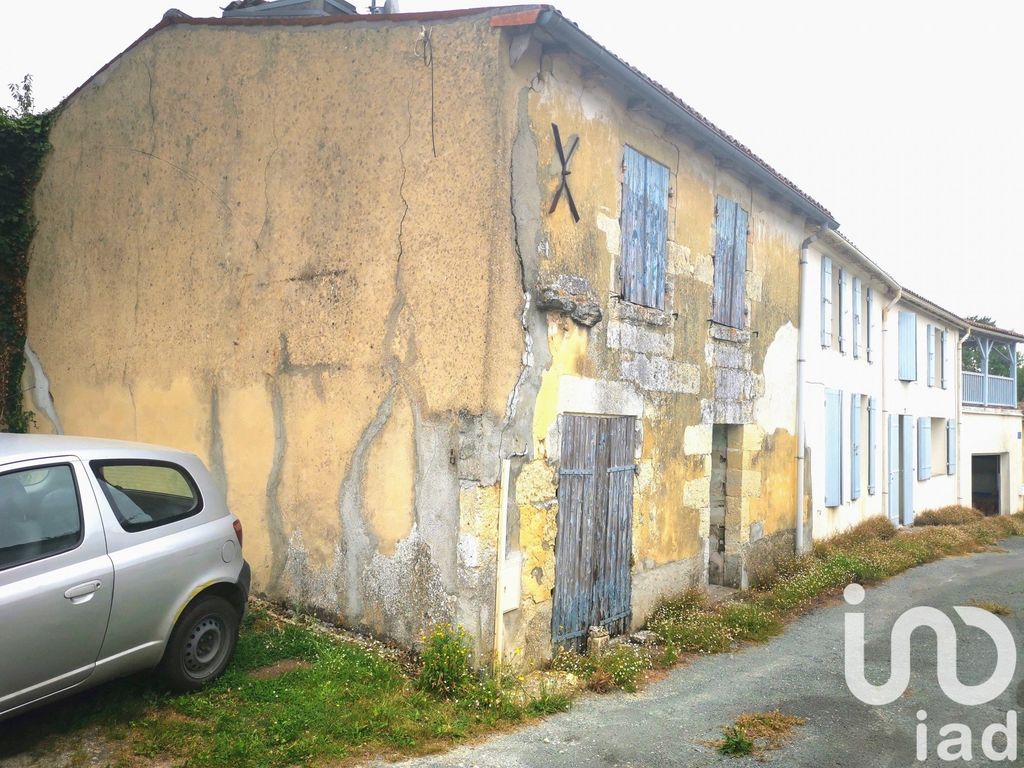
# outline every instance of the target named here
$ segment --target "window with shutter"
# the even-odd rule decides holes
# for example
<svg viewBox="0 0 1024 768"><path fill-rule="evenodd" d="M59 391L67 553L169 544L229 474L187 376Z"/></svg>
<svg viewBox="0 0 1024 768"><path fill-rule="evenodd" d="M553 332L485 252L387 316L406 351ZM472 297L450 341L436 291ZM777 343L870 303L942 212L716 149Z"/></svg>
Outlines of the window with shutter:
<svg viewBox="0 0 1024 768"><path fill-rule="evenodd" d="M622 188L621 233L621 294L624 301L664 310L667 242L668 168L626 145L624 152L624 176Z"/></svg>
<svg viewBox="0 0 1024 768"><path fill-rule="evenodd" d="M851 400L850 447L851 445L850 496L851 500L856 500L860 497L861 475L861 396L857 394L852 394Z"/></svg>
<svg viewBox="0 0 1024 768"><path fill-rule="evenodd" d="M842 501L842 447L843 439L842 392L837 390L826 390L825 396L826 460L825 506L834 507L841 505Z"/></svg>
<svg viewBox="0 0 1024 768"><path fill-rule="evenodd" d="M915 312L900 311L898 315L898 344L899 366L899 379L903 381L915 381L917 377L917 349L916 344L917 338L916 334L917 320Z"/></svg>
<svg viewBox="0 0 1024 768"><path fill-rule="evenodd" d="M823 348L830 348L832 340L832 263L829 257L823 256L821 262L821 344Z"/></svg>
<svg viewBox="0 0 1024 768"><path fill-rule="evenodd" d="M920 481L931 479L931 451L932 447L931 438L931 421L929 417L919 417L918 422L918 469L917 476Z"/></svg>
<svg viewBox="0 0 1024 768"><path fill-rule="evenodd" d="M935 385L935 336L933 326L928 324L926 330L927 358L927 383L930 388Z"/></svg>
<svg viewBox="0 0 1024 768"><path fill-rule="evenodd" d="M878 454L877 445L878 441L877 434L878 403L876 397L869 397L868 402L868 440L867 444L868 464L868 495L875 495L877 486L877 458Z"/></svg>
<svg viewBox="0 0 1024 768"><path fill-rule="evenodd" d="M837 324L838 347L840 352L845 354L846 348L846 326L847 304L846 294L847 278L847 273L845 269L840 268L838 272Z"/></svg>
<svg viewBox="0 0 1024 768"><path fill-rule="evenodd" d="M947 331L942 329L940 339L940 356L939 365L941 384L941 389L948 389L947 362Z"/></svg>
<svg viewBox="0 0 1024 768"><path fill-rule="evenodd" d="M874 298L873 289L869 287L866 290L865 334L866 344L866 355L868 363L873 363L873 306Z"/></svg>
<svg viewBox="0 0 1024 768"><path fill-rule="evenodd" d="M716 200L715 223L716 235L714 269L713 322L739 329L745 328L747 324L745 287L746 283L747 241L748 213L735 202L719 196Z"/></svg>
<svg viewBox="0 0 1024 768"><path fill-rule="evenodd" d="M957 459L956 421L952 419L948 419L946 425L947 464L947 474L951 475L955 474L957 465Z"/></svg>
<svg viewBox="0 0 1024 768"><path fill-rule="evenodd" d="M852 282L852 354L855 359L860 358L861 336L861 314L862 292L861 280L855 277Z"/></svg>

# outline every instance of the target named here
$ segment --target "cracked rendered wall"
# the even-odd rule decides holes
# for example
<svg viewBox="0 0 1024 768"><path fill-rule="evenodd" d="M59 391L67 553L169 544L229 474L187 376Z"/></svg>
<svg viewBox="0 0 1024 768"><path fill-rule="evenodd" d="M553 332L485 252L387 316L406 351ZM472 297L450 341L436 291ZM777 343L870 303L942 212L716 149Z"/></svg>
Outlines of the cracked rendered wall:
<svg viewBox="0 0 1024 768"><path fill-rule="evenodd" d="M492 620L498 437L522 362L522 288L510 230L506 127L493 96L508 64L485 20L433 25L352 23L307 27L169 27L132 49L70 102L53 127L53 147L35 198L38 221L29 277L29 334L65 432L171 444L200 454L225 483L231 508L243 520L256 589L411 642L434 620L458 619L487 647Z"/></svg>
<svg viewBox="0 0 1024 768"><path fill-rule="evenodd" d="M636 414L640 425L634 498L632 570L634 626L641 623L658 598L705 579L710 509L711 432L713 423L739 424L730 481L737 497L729 555L743 560L762 548L783 545L792 528L795 488L795 371L798 312L798 249L806 228L804 219L745 183L701 149L600 80L581 74L578 62L532 43L515 68L520 79L518 131L513 147L515 196L535 196L539 213L529 220L517 215L519 242L527 272L539 282L538 294L561 296L547 313L537 313L540 329L533 334L539 369L529 457L518 476L515 489L517 521L513 546L523 553L521 607L506 616L506 656L535 664L550 653L551 599L554 586L560 415L565 413ZM620 261L620 196L622 152L626 143L670 169L666 312L653 311L618 300L617 271ZM739 201L750 213L747 284L750 333L736 334L710 326L716 193ZM582 219L574 223L563 197L553 214L547 212L558 184L560 168L550 124L557 123L564 145L580 137L568 180ZM586 323L579 322L568 309L587 305ZM601 320L593 325L591 302L600 308ZM578 296L566 297L560 287L572 285Z"/></svg>

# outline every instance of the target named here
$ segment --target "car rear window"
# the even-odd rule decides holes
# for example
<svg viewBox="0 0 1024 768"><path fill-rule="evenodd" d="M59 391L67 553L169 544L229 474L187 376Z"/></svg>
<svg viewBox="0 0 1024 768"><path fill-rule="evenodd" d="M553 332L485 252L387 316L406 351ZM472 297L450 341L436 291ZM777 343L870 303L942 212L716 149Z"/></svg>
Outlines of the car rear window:
<svg viewBox="0 0 1024 768"><path fill-rule="evenodd" d="M122 528L129 532L138 532L181 520L198 513L202 507L202 500L195 481L182 467L168 462L117 460L115 461L91 461L91 466L110 505Z"/></svg>
<svg viewBox="0 0 1024 768"><path fill-rule="evenodd" d="M82 518L77 487L71 465L60 464L33 467L0 474L0 570L58 554L76 548L82 540Z"/></svg>

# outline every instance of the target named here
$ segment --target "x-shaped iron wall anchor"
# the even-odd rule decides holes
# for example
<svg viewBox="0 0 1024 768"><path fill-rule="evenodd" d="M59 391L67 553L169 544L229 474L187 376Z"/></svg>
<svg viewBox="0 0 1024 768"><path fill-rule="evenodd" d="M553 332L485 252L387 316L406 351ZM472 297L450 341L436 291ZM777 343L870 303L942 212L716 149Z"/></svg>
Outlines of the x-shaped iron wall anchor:
<svg viewBox="0 0 1024 768"><path fill-rule="evenodd" d="M569 168L572 158L579 144L578 136L571 136L567 152L563 148L558 126L552 122L552 127L556 149L561 165L561 176L559 185L556 191L549 211L549 215L554 212L564 191L571 214L576 223L580 218L570 189L568 185L568 177L571 172Z"/></svg>

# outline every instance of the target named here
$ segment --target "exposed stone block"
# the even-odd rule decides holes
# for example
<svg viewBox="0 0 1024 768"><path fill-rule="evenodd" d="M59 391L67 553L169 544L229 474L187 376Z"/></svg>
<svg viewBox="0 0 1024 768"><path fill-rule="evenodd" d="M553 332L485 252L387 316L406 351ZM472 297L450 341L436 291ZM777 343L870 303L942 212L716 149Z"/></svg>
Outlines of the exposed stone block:
<svg viewBox="0 0 1024 768"><path fill-rule="evenodd" d="M693 455L710 454L712 449L712 440L713 426L709 424L698 424L687 426L684 431L684 453L687 455Z"/></svg>
<svg viewBox="0 0 1024 768"><path fill-rule="evenodd" d="M542 310L552 310L568 315L583 326L592 327L602 319L602 313L596 292L585 278L575 275L559 275L552 277L541 277L539 281L537 307Z"/></svg>
<svg viewBox="0 0 1024 768"><path fill-rule="evenodd" d="M608 347L612 349L621 349L634 352L672 357L674 345L674 338L671 331L664 331L657 328L611 320L607 325L607 333L606 342Z"/></svg>
<svg viewBox="0 0 1024 768"><path fill-rule="evenodd" d="M759 451L763 449L766 435L765 431L758 424L747 424L743 427L742 446L743 451Z"/></svg>
<svg viewBox="0 0 1024 768"><path fill-rule="evenodd" d="M621 374L624 379L634 382L643 389L654 391L696 394L700 387L700 372L697 366L655 356L638 355L631 359L623 359L621 365Z"/></svg>

